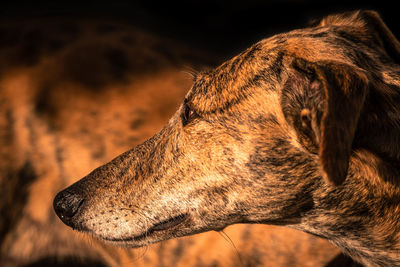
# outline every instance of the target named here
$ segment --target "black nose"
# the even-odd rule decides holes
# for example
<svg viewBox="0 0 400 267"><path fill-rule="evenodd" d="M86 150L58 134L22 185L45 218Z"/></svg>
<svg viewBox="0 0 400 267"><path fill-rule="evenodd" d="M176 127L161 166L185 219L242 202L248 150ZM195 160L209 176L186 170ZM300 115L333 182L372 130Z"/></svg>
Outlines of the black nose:
<svg viewBox="0 0 400 267"><path fill-rule="evenodd" d="M78 212L84 202L84 197L80 194L76 192L67 189L58 193L54 199L53 204L54 209L59 218L67 225L73 228L79 228L77 225L76 218L73 218Z"/></svg>

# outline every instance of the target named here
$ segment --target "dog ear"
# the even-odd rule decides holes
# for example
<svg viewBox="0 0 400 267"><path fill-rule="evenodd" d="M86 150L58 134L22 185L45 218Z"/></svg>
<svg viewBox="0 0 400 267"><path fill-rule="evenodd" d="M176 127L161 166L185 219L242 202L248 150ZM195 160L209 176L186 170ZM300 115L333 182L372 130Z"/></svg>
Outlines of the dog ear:
<svg viewBox="0 0 400 267"><path fill-rule="evenodd" d="M361 30L360 39L364 38L368 42L373 42L372 46L381 47L396 63L400 63L400 43L390 30L376 11L368 10L357 10L359 11L347 12L336 15L331 15L324 18L317 23L313 23L314 26L329 26L329 25L357 27L360 32Z"/></svg>
<svg viewBox="0 0 400 267"><path fill-rule="evenodd" d="M362 20L366 22L366 28L379 44L396 63L400 63L400 43L380 17L378 13L374 11L367 10L365 11L359 11L359 15L362 19Z"/></svg>
<svg viewBox="0 0 400 267"><path fill-rule="evenodd" d="M352 146L359 119L368 89L368 80L365 74L361 71L352 66L346 64L328 61L324 62L313 63L300 59L296 59L294 63L297 69L301 69L312 77L308 79L310 84L308 90L318 90L317 94L322 94L323 103L322 108L322 117L317 123L317 127L311 127L318 144L318 152L322 171L324 178L329 184L339 185L346 179L351 154L352 150ZM300 116L306 120L309 113L303 109ZM316 124L315 119L311 118L312 124Z"/></svg>

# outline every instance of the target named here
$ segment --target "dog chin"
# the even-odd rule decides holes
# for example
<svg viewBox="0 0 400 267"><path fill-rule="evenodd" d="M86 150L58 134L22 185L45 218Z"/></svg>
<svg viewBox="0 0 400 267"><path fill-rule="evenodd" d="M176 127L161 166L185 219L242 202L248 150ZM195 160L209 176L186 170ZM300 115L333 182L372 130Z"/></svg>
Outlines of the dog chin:
<svg viewBox="0 0 400 267"><path fill-rule="evenodd" d="M193 234L189 227L190 223L190 218L189 214L180 214L180 215L172 217L166 220L157 223L145 230L141 233L122 237L96 236L96 237L114 245L129 247L139 247L148 245L154 243L173 238L185 235Z"/></svg>

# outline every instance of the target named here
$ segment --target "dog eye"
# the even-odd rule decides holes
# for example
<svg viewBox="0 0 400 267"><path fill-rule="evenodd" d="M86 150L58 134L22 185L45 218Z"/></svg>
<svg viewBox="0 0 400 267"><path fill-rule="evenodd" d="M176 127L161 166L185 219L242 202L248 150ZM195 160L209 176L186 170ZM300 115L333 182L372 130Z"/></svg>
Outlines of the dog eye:
<svg viewBox="0 0 400 267"><path fill-rule="evenodd" d="M183 126L185 126L189 123L194 119L198 117L198 114L186 103L185 102L181 116L182 118L182 122Z"/></svg>

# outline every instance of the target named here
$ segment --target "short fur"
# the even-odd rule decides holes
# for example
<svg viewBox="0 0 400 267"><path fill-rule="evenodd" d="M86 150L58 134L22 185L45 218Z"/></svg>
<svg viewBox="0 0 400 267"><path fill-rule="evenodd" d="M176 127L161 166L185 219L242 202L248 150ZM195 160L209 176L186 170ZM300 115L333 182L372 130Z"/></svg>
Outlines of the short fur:
<svg viewBox="0 0 400 267"><path fill-rule="evenodd" d="M137 247L167 239L212 230L219 230L236 223L259 223L284 225L323 237L331 241L354 259L367 266L400 266L400 190L399 185L400 87L399 43L374 11L357 11L326 17L316 26L277 35L261 41L212 71L198 74L181 107L160 132L142 144L124 153L107 164L100 167L58 195L54 202L56 210L64 222L76 229L87 232L113 244ZM71 194L83 203L73 216L65 216L66 194Z"/></svg>
<svg viewBox="0 0 400 267"><path fill-rule="evenodd" d="M276 266L317 267L342 259L338 250L324 240L292 229L263 225L235 225L224 230L235 246L222 234L213 232L172 240L137 249L119 248L104 244L95 239L71 230L58 219L52 208L53 196L61 189L74 182L97 166L103 164L130 147L141 143L163 125L179 104L191 84L191 76L184 72L186 66L200 68L213 62L210 57L171 41L151 35L124 23L105 20L51 17L37 19L0 20L0 244L0 267L21 266L143 266L185 267L190 266Z"/></svg>

